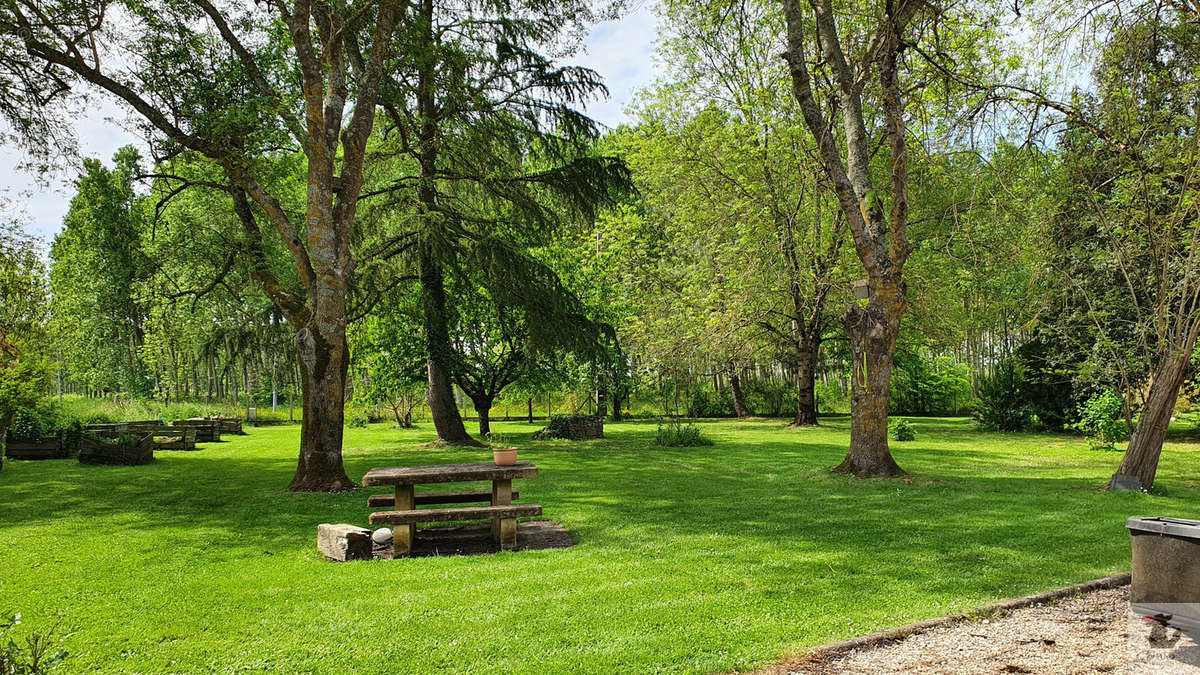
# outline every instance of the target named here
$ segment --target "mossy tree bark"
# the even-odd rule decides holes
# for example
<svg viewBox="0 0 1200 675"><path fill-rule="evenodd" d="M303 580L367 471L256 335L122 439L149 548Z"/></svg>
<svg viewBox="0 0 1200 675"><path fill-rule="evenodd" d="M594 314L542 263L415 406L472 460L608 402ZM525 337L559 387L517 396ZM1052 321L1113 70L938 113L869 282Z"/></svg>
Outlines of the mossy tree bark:
<svg viewBox="0 0 1200 675"><path fill-rule="evenodd" d="M861 476L891 477L901 473L888 448L887 429L889 390L897 336L906 305L902 269L912 249L907 239L908 205L907 135L904 120L904 101L898 71L900 56L906 47L905 32L910 22L927 4L918 0L888 1L873 35L856 36L872 44L871 59L853 68L842 49L831 0L811 0L811 21L798 0L783 0L788 45L783 55L791 76L794 96L817 145L828 178L850 230L858 258L867 272L870 292L865 307L854 304L848 308L843 321L849 333L855 359L852 393L851 443L846 458L835 470ZM887 193L872 186L870 159L875 143L867 131L862 100L863 82L876 78L884 122L881 145L889 150L890 189ZM816 63L836 88L846 152L844 158L820 104L815 98L807 53L811 48L821 56Z"/></svg>

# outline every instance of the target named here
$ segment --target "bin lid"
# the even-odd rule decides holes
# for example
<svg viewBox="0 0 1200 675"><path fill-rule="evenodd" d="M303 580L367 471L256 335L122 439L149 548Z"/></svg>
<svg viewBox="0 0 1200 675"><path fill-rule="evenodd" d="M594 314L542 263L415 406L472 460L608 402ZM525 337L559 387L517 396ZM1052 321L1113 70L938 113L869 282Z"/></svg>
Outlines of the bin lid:
<svg viewBox="0 0 1200 675"><path fill-rule="evenodd" d="M1127 520L1126 528L1132 530L1189 538L1200 539L1200 521L1163 517L1132 517Z"/></svg>

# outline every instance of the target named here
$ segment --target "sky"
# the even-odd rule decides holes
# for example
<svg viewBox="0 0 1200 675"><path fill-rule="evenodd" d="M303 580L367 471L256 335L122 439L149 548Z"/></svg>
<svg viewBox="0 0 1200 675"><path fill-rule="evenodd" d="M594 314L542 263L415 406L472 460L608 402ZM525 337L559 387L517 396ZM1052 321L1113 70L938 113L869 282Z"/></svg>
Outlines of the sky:
<svg viewBox="0 0 1200 675"><path fill-rule="evenodd" d="M593 28L585 44L585 51L574 58L573 62L592 68L602 76L610 92L610 98L586 106L591 116L606 126L615 126L626 120L625 110L636 90L650 83L658 73L653 56L657 22L652 0L632 0L628 9L619 20L599 24ZM48 240L60 230L71 198L75 167L67 167L60 175L36 178L18 169L22 152L12 147L0 146L0 197L12 203L12 214L21 222L28 233ZM121 128L118 122L126 117L123 109L107 99L95 98L95 107L80 117L76 127L81 155L100 158L108 163L118 148L131 143L139 144L138 139Z"/></svg>

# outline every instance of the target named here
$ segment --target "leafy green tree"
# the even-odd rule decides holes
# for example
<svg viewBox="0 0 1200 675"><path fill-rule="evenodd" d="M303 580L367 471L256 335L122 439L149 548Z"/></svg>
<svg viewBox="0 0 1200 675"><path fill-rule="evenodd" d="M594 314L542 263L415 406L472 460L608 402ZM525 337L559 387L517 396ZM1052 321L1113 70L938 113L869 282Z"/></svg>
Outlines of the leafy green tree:
<svg viewBox="0 0 1200 675"><path fill-rule="evenodd" d="M115 153L111 170L95 159L86 159L61 231L56 236L50 251L54 325L60 355L72 377L84 381L95 391L124 391L134 395L148 395L152 382L140 356L145 340L148 307L136 290L153 272L152 264L142 250L144 200L134 192L134 180L140 173L138 152L129 145Z"/></svg>
<svg viewBox="0 0 1200 675"><path fill-rule="evenodd" d="M308 1L222 5L206 0L183 4L163 1L106 3L99 11L92 3L70 0L50 6L19 0L0 6L0 71L7 82L0 111L25 145L37 149L69 135L69 116L54 113L78 91L105 92L124 104L164 156L184 154L204 158L220 170L221 179L205 186L227 192L244 231L244 255L256 280L296 332L304 390L304 412L299 463L290 490L342 490L353 486L342 467L342 422L347 363L346 298L356 265L350 246L385 63L414 54L415 46L397 40L396 27L409 19L409 7L396 0L347 5L313 3ZM275 156L304 155L304 198L300 209L290 209L277 185ZM266 257L266 239L278 240L289 254L294 282L275 273Z"/></svg>
<svg viewBox="0 0 1200 675"><path fill-rule="evenodd" d="M826 177L849 229L856 254L867 275L867 300L849 304L842 318L851 345L851 442L845 461L834 470L861 476L893 476L902 472L888 449L888 397L900 324L909 304L903 269L914 248L909 238L910 202L910 119L918 114L929 119L923 126L944 135L952 131L947 122L955 118L952 109L969 110L975 103L959 84L965 80L988 80L995 57L986 47L996 39L989 21L971 5L940 6L918 0L834 4L833 0L783 0L786 45L783 56L791 76L793 93L817 147ZM832 92L832 114L819 95L827 82ZM956 71L966 67L983 71L966 78ZM936 110L929 100L935 98L951 103ZM835 124L831 115L841 116L841 125Z"/></svg>
<svg viewBox="0 0 1200 675"><path fill-rule="evenodd" d="M380 238L378 246L393 256L407 255L419 280L428 365L428 402L440 440L453 443L470 442L454 400L455 361L451 333L453 304L446 291L447 277L464 268L485 285L493 301L542 316L530 329L535 342L555 342L554 332L573 329L553 319L578 314L550 267L529 252L546 245L570 224L594 218L599 208L613 204L631 188L627 170L620 160L596 152L596 124L575 108L606 91L596 74L587 68L560 65L545 54L572 42L571 29L594 15L583 0L462 3L451 0L418 0L399 37L414 47L411 59L389 65L383 97L386 115L377 152L392 161L373 192L387 196L381 208L405 205L405 214Z"/></svg>
<svg viewBox="0 0 1200 675"><path fill-rule="evenodd" d="M643 188L648 213L663 220L676 257L678 304L703 317L699 334L686 336L705 354L711 368L724 368L730 382L736 414L749 414L740 391L740 371L762 354L780 359L793 379L796 392L795 426L816 424L815 384L820 348L828 327L826 304L834 290L846 225L819 185L823 179L811 160L815 150L790 92L788 74L775 53L774 37L781 29L781 20L772 3L744 1L732 13L722 6L677 2L664 3L663 17L666 33L660 52L670 75L643 97L640 132L629 136L629 157ZM684 339L671 316L664 314L663 330Z"/></svg>
<svg viewBox="0 0 1200 675"><path fill-rule="evenodd" d="M33 406L44 393L48 371L46 325L49 301L46 275L36 241L24 233L15 223L0 220L0 441L10 426L17 411Z"/></svg>
<svg viewBox="0 0 1200 675"><path fill-rule="evenodd" d="M1051 240L1056 244L1066 279L1092 329L1089 367L1100 370L1118 367L1111 376L1126 392L1144 388L1141 412L1122 463L1114 478L1133 477L1144 490L1153 487L1165 434L1200 335L1200 278L1196 256L1200 254L1195 175L1200 167L1200 144L1195 133L1200 97L1200 32L1190 7L1137 4L1133 15L1120 17L1109 32L1095 74L1095 95L1082 97L1068 110L1063 200L1071 207L1056 216Z"/></svg>

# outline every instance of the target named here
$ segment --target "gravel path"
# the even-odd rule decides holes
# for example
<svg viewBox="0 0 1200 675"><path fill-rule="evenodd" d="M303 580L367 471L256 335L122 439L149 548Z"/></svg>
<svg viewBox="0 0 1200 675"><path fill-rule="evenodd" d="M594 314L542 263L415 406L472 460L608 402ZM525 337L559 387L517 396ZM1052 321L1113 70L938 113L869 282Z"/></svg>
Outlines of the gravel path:
<svg viewBox="0 0 1200 675"><path fill-rule="evenodd" d="M763 675L857 673L932 673L941 674L1051 673L1062 674L1091 673L1183 674L1200 675L1200 646L1187 636L1146 624L1128 610L1128 586L1067 598L1057 602L1019 609L1003 616L977 621L967 621L935 628L878 646L780 664L762 671Z"/></svg>

